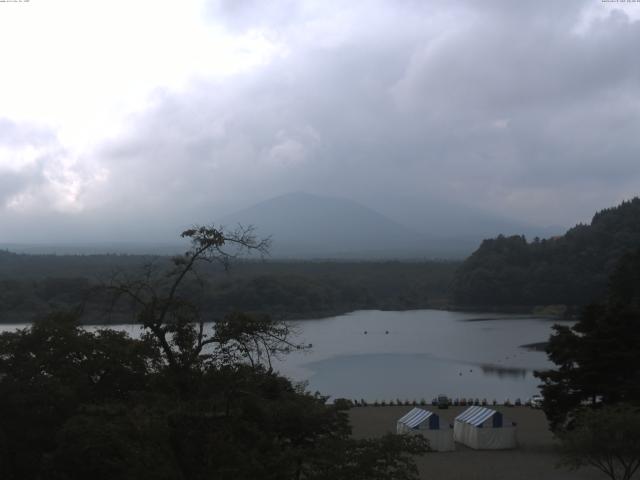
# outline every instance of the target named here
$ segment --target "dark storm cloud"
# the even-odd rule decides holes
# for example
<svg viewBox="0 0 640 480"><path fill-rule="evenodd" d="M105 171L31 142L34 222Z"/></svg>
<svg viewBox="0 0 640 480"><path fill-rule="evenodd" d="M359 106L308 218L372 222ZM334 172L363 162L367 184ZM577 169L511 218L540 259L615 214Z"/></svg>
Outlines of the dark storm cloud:
<svg viewBox="0 0 640 480"><path fill-rule="evenodd" d="M310 8L308 3L245 2L212 2L207 12L212 22L223 22L231 30L267 29L267 36L286 46L287 52L260 69L225 80L195 80L185 93L158 92L149 110L131 120L127 136L104 146L97 153L111 174L102 194L113 205L134 205L145 211L163 210L166 222L183 222L185 217L204 220L286 191L302 190L356 198L391 214L414 212L417 216L425 202L471 206L533 222L570 224L588 218L592 212L638 192L640 139L640 64L634 46L640 43L640 24L603 4L600 17L581 26L586 2L371 2Z"/></svg>

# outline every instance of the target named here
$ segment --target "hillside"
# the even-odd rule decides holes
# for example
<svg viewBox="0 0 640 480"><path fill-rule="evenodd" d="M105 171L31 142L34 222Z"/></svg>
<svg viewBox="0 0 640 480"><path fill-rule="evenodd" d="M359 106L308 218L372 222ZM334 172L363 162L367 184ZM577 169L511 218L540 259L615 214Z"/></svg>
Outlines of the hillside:
<svg viewBox="0 0 640 480"><path fill-rule="evenodd" d="M381 210L363 205L350 199L316 195L300 192L296 192L269 199L216 220L229 227L238 223L256 226L258 234L265 236L269 235L273 238L272 258L301 259L415 259L419 258L460 259L466 258L483 238L501 233L518 232L541 234L560 232L558 227L538 228L490 215L480 211L438 200L417 202L409 199L385 198L383 203L373 201Z"/></svg>
<svg viewBox="0 0 640 480"><path fill-rule="evenodd" d="M299 192L283 195L257 204L221 219L221 223L230 226L239 224L255 226L260 236L272 236L273 243L271 251L271 257L282 258L384 258L420 256L424 251L426 240L422 235L369 208L347 199L313 195Z"/></svg>
<svg viewBox="0 0 640 480"><path fill-rule="evenodd" d="M457 272L453 285L453 299L459 305L488 306L504 306L511 305L526 306L560 304L573 305L583 305L603 297L607 284L607 279L617 262L626 252L640 247L640 198L635 198L620 205L597 212L589 225L580 224L569 230L562 236L528 242L524 236L503 236L483 241L479 248L464 262Z"/></svg>

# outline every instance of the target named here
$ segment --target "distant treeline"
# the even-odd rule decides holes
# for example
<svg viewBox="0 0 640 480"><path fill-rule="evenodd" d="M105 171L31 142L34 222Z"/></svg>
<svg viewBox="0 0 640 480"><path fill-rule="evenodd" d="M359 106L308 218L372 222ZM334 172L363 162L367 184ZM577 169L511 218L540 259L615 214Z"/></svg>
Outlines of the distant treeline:
<svg viewBox="0 0 640 480"><path fill-rule="evenodd" d="M499 237L483 241L479 248L463 263L448 261L403 262L399 261L357 262L335 261L236 261L229 272L217 264L203 265L200 278L186 285L188 297L213 318L235 310L266 313L282 318L315 318L361 309L410 309L451 306L510 310L549 305L581 306L602 298L607 286L607 279L619 259L626 253L640 247L640 199L635 198L616 207L597 212L590 225L579 224L560 237L527 241L524 236ZM109 297L101 288L118 272L133 278L155 264L159 272L168 265L169 257L134 255L29 255L0 251L0 322L25 322L52 310L82 307L84 320L94 323L132 321L130 313L120 303L117 310L109 309Z"/></svg>
<svg viewBox="0 0 640 480"><path fill-rule="evenodd" d="M359 309L412 309L446 305L449 301L449 287L459 263L434 261L416 262L330 262L238 261L228 273L219 265L206 265L201 271L201 278L185 285L192 300L213 317L235 310L263 312L282 318L311 318L342 313ZM110 309L109 295L99 287L107 284L117 272L133 277L143 274L147 265L166 266L169 258L131 255L94 255L84 256L26 255L0 252L0 322L23 322L53 310L82 307L85 321L93 323L131 321L131 316L124 305L119 304L117 310Z"/></svg>
<svg viewBox="0 0 640 480"><path fill-rule="evenodd" d="M543 240L536 238L530 243L522 236L500 237L483 241L480 246L460 267L453 283L453 302L460 305L487 306L507 306L512 305L527 306L560 304L579 306L601 299L606 291L608 277L621 257L626 253L640 247L640 198L635 198L616 207L603 210L595 214L590 225L579 224L562 236Z"/></svg>

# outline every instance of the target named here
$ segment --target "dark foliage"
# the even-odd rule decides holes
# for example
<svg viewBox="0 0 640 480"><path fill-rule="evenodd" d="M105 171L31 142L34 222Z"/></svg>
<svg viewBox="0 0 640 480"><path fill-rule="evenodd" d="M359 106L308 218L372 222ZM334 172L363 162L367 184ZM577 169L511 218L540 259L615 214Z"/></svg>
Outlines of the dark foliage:
<svg viewBox="0 0 640 480"><path fill-rule="evenodd" d="M457 304L483 306L512 305L527 306L560 304L571 305L585 305L596 299L602 298L605 293L608 278L618 261L625 253L640 247L640 198L635 198L618 206L596 213L590 225L578 225L559 237L528 242L523 236L499 237L485 241L463 264L457 272L453 286L454 300Z"/></svg>
<svg viewBox="0 0 640 480"><path fill-rule="evenodd" d="M144 333L139 341L112 330L83 330L75 314L55 314L29 328L0 335L0 478L11 480L149 479L202 480L215 479L242 480L385 479L410 480L418 477L411 455L425 453L428 445L422 437L387 436L381 439L360 441L350 438L350 428L342 405L327 405L325 397L307 392L271 371L269 358L295 346L287 339L287 325L264 316L257 317L239 313L226 317L212 328L206 327L198 306L191 303L190 280L202 285L196 266L216 261L226 268L239 249L260 249L265 245L245 229L230 233L210 227L197 227L182 234L192 241L191 249L160 272L148 268L144 277L115 277L107 289L115 301L126 299Z"/></svg>
<svg viewBox="0 0 640 480"><path fill-rule="evenodd" d="M557 365L557 369L535 373L543 382L542 391L544 398L543 407L553 429L560 430L569 425L576 413L585 405L616 404L622 402L640 405L640 249L634 253L623 256L611 278L609 293L606 303L591 305L585 308L580 319L573 327L555 326L547 348L549 358Z"/></svg>
<svg viewBox="0 0 640 480"><path fill-rule="evenodd" d="M107 331L88 332L80 328L74 316L57 314L27 329L0 335L0 474L6 480L53 479L348 479L416 479L416 470L410 454L425 453L427 446L423 439L391 436L378 440L358 441L351 439L346 415L337 407L325 404L325 398L296 388L287 380L257 365L253 367L240 363L215 364L204 361L190 367L192 386L186 395L174 383L176 378L154 344L144 340L134 340L119 332Z"/></svg>
<svg viewBox="0 0 640 480"><path fill-rule="evenodd" d="M213 317L221 317L236 310L266 313L279 318L311 318L342 313L359 309L408 309L447 305L449 286L458 263L450 262L304 262L250 261L235 261L232 271L228 272L220 264L202 265L200 272L202 284L192 281L189 287L192 292L190 299L198 304ZM19 255L0 251L0 322L22 322L55 309L67 310L79 307L83 309L83 321L93 323L114 323L128 321L131 317L131 311L125 304L105 315L105 306L108 300L96 287L109 282L115 272L125 273L134 279L148 268L162 270L171 264L168 257L153 257L118 255L59 256L47 255Z"/></svg>
<svg viewBox="0 0 640 480"><path fill-rule="evenodd" d="M586 466L592 466L604 473L612 480L631 480L635 473L640 467L640 409L624 405L617 405L595 410L591 409L583 411L576 419L575 428L560 433L561 447L563 457L562 464L574 469Z"/></svg>

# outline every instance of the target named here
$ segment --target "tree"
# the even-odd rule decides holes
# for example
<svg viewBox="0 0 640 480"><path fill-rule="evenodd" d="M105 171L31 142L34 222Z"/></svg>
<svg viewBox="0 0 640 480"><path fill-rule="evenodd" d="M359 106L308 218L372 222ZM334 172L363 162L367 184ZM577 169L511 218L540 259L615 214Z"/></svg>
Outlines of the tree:
<svg viewBox="0 0 640 480"><path fill-rule="evenodd" d="M245 228L241 226L230 232L210 226L196 226L183 232L180 237L190 239L191 247L185 254L172 257L172 267L168 271L159 273L153 264L145 266L144 275L132 279L123 274L117 275L106 288L114 293L113 304L123 297L132 302L138 323L153 336L162 352L169 367L176 372L187 370L197 362L206 346L217 341L204 331L204 319L196 304L189 298L181 295L181 291L188 280L193 279L202 284L202 279L198 276L197 265L202 262L218 262L228 269L232 260L242 254L255 251L261 254L267 254L270 243L270 239L259 239L255 236L251 227Z"/></svg>
<svg viewBox="0 0 640 480"><path fill-rule="evenodd" d="M210 340L218 346L216 353L210 356L223 364L236 363L242 359L248 360L253 368L264 362L270 371L272 368L272 357L289 352L292 348L303 349L304 345L296 345L288 340L290 331L288 325L283 322L274 322L268 315L250 315L240 312L236 312L226 316L215 323L215 332Z"/></svg>
<svg viewBox="0 0 640 480"><path fill-rule="evenodd" d="M198 265L203 262L216 262L228 269L233 260L243 254L256 252L262 255L268 253L270 239L257 239L251 226L247 228L240 226L233 232L211 226L196 226L183 232L180 237L190 239L191 246L187 253L171 258L171 268L163 272L157 270L156 265L146 265L142 275L132 278L122 273L116 275L105 288L113 294L112 306L124 298L131 302L136 319L146 333L146 339L160 350L176 389L185 394L192 388L205 364L229 363L231 353L243 348L242 355L252 362L266 358L270 365L271 356L291 348L299 347L288 341L289 329L287 325L264 316L259 319L241 314L232 315L233 320L219 319L215 327L207 330L205 322L216 319L206 317L193 297L193 288L185 288L190 282L194 282L202 289L205 283L198 273Z"/></svg>
<svg viewBox="0 0 640 480"><path fill-rule="evenodd" d="M0 474L10 480L105 478L116 480L148 479L205 480L254 480L371 479L412 480L418 477L411 455L426 452L425 440L390 437L363 441L351 439L347 416L340 405L327 405L327 397L309 392L273 371L270 359L298 346L291 342L287 325L264 316L253 316L238 312L218 321L209 329L205 326L206 312L201 312L185 284L189 281L200 282L196 266L202 261L218 261L227 266L238 250L265 250L266 242L256 240L248 229L229 234L211 227L198 227L182 233L193 242L187 254L174 258L170 269L163 273L149 266L140 278L117 277L108 287L116 301L126 297L134 304L137 318L145 332L139 340L111 330L89 331L80 327L77 315L57 313L21 331L0 334Z"/></svg>
<svg viewBox="0 0 640 480"><path fill-rule="evenodd" d="M429 442L421 435L401 435L387 434L379 439L356 440L345 438L338 442L317 445L321 452L317 462L312 464L304 478L316 480L384 480L390 479L405 480L418 479L418 471L412 455L421 455L429 451Z"/></svg>
<svg viewBox="0 0 640 480"><path fill-rule="evenodd" d="M587 465L593 466L607 475L613 480L630 480L640 466L640 411L637 407L621 406L608 406L598 410L589 409L582 412L576 419L576 427L560 434L563 456L562 464L566 465L574 469Z"/></svg>
<svg viewBox="0 0 640 480"><path fill-rule="evenodd" d="M352 440L347 417L340 405L327 405L326 397L308 392L260 365L235 359L226 364L204 364L191 389L176 394L172 386L173 377L165 376L170 366L156 359L163 353L147 340L131 340L123 333L109 331L86 332L72 316L56 315L36 323L32 328L0 335L0 469L3 479L28 480L46 477L56 480L91 478L116 480L145 479L289 479L294 480L417 479L417 471L411 455L425 453L428 447L424 439L391 436L380 439Z"/></svg>
<svg viewBox="0 0 640 480"><path fill-rule="evenodd" d="M133 402L137 393L148 390L158 357L157 352L148 343L128 338L124 333L111 330L98 331L94 333L83 330L74 314L57 313L35 323L32 327L0 335L0 471L6 479L23 479L38 478L44 466L44 459L56 449L58 433L65 427L66 422L80 412L83 406Z"/></svg>
<svg viewBox="0 0 640 480"><path fill-rule="evenodd" d="M606 295L607 277L611 274L620 258L628 251L640 247L640 198L634 198L615 207L596 213L589 225L580 224L569 230L563 235L528 243L522 236L499 236L493 239L484 240L476 251L465 260L458 270L451 286L455 304L495 307L501 305L528 306L564 304L573 307L582 307L594 301L599 301Z"/></svg>
<svg viewBox="0 0 640 480"><path fill-rule="evenodd" d="M548 357L557 365L557 369L535 373L543 381L542 390L544 398L543 407L553 430L561 430L567 427L577 412L586 404L615 404L623 402L640 405L640 297L640 250L623 257L611 278L608 298L606 304L594 304L585 308L579 321L573 327L555 326L547 348Z"/></svg>

